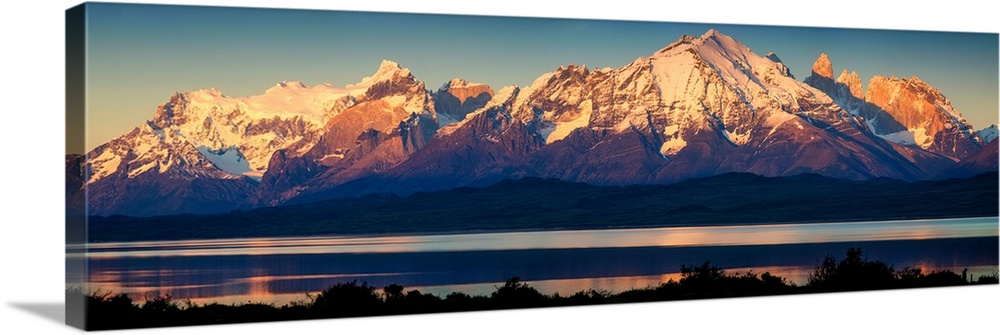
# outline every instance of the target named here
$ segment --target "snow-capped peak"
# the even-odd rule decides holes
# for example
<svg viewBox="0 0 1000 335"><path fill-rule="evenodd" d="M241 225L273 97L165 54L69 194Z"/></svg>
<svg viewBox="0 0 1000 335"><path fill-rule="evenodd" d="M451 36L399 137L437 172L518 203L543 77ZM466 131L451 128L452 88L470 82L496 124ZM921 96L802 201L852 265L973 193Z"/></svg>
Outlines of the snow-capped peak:
<svg viewBox="0 0 1000 335"><path fill-rule="evenodd" d="M351 105L358 95L363 94L368 87L339 88L328 84L309 86L297 81L281 81L260 94L246 97L228 97L216 88L174 93L167 102L159 106L151 121L137 130L116 140L123 143L138 143L128 152L111 152L102 146L93 157L118 157L119 161L143 167L128 170L129 179L151 170L152 162L160 162L157 171L165 171L173 168L172 164L165 164L169 157L183 157L187 162L205 161L215 165L220 171L233 175L243 175L259 178L267 168L270 157L275 150L286 148L306 139L314 138L330 118ZM87 182L94 182L116 171L119 165L109 163L93 165L98 172ZM384 63L378 74L399 73L396 63ZM102 161L115 162L109 158Z"/></svg>
<svg viewBox="0 0 1000 335"><path fill-rule="evenodd" d="M709 46L713 46L717 48L728 50L732 52L742 52L749 51L749 49L731 37L722 33L715 29L710 29L699 37L695 37L687 35L682 35L679 39L656 52L654 56L667 53L672 50L676 49L683 50L687 49L678 47L689 45L694 47Z"/></svg>
<svg viewBox="0 0 1000 335"><path fill-rule="evenodd" d="M984 143L989 143L996 139L1000 133L996 124L994 124L986 128L977 131L977 134L982 138Z"/></svg>
<svg viewBox="0 0 1000 335"><path fill-rule="evenodd" d="M396 62L391 60L382 60L376 74L385 72L398 70L402 69L400 65Z"/></svg>
<svg viewBox="0 0 1000 335"><path fill-rule="evenodd" d="M301 82L299 81L280 81L276 86L284 88L307 88L307 86Z"/></svg>
<svg viewBox="0 0 1000 335"><path fill-rule="evenodd" d="M517 96L520 91L519 87L515 85L510 85L503 88L496 92L496 94L487 104L483 109L487 109L497 107L503 105L510 105L513 99Z"/></svg>
<svg viewBox="0 0 1000 335"><path fill-rule="evenodd" d="M277 83L273 86L269 88L265 91L265 94L272 94L282 92L289 90L304 89L309 89L310 87L301 82L297 81L282 81Z"/></svg>
<svg viewBox="0 0 1000 335"><path fill-rule="evenodd" d="M733 38L714 29L711 29L699 38L691 43L692 50L703 61L708 63L722 79L737 87L743 87L745 92L749 93L748 89L754 91L774 91L775 89L792 94L805 89L801 83L791 78L787 66L771 58L757 55L748 47Z"/></svg>
<svg viewBox="0 0 1000 335"><path fill-rule="evenodd" d="M672 131L663 131L664 139L674 140L669 149L660 151L666 156L683 148L681 140L688 141L685 137L709 129L722 133L727 140L738 147L751 142L753 136L771 136L766 132L756 132L757 127L773 129L784 122L765 122L758 124L756 120L794 120L791 115L805 112L831 113L830 123L840 122L838 110L818 108L832 103L832 99L822 92L793 78L789 70L773 53L768 56L758 55L745 45L731 37L713 29L695 39L684 37L646 59L641 58L628 66L639 71L650 66L652 77L634 77L637 88L657 87L648 97L652 98L658 95L659 106L672 106L660 122L646 117L644 113L634 113L614 125L614 129L624 129L630 126L650 124L652 129L672 129ZM660 107L644 102L640 110L655 110ZM801 102L807 102L811 108L803 108ZM790 125L800 125L793 121ZM653 85L646 84L649 79Z"/></svg>
<svg viewBox="0 0 1000 335"><path fill-rule="evenodd" d="M735 50L740 49L748 49L744 45L728 35L723 34L717 30L711 29L704 34L695 41L696 44L706 44L711 41L715 40L718 45L727 49Z"/></svg>
<svg viewBox="0 0 1000 335"><path fill-rule="evenodd" d="M213 88L204 89L200 89L196 91L194 91L194 93L208 96L217 97L224 97L224 96L221 91L216 88L212 87Z"/></svg>
<svg viewBox="0 0 1000 335"><path fill-rule="evenodd" d="M347 86L353 88L368 87L379 82L390 80L398 75L400 77L407 77L411 75L410 70L402 67L396 62L389 60L382 60L378 69L373 75L364 78L358 83Z"/></svg>

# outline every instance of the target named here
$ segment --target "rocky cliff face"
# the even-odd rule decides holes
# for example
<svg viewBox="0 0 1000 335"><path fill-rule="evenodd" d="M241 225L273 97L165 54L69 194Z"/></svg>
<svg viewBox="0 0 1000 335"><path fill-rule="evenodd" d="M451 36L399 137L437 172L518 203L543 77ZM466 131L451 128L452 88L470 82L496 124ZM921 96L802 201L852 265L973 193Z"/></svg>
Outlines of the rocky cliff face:
<svg viewBox="0 0 1000 335"><path fill-rule="evenodd" d="M958 111L953 108L949 100L939 91L916 77L902 78L875 76L870 81L865 100L889 114L904 127L913 137L913 143L926 150L960 160L978 151L984 143Z"/></svg>
<svg viewBox="0 0 1000 335"><path fill-rule="evenodd" d="M814 63L812 70L812 75L820 77L829 79L833 79L833 71L832 64L827 54L821 53L817 60Z"/></svg>
<svg viewBox="0 0 1000 335"><path fill-rule="evenodd" d="M439 125L443 126L463 120L467 114L484 106L494 96L494 91L487 84L471 83L463 79L455 78L441 86L433 95L435 109L438 113Z"/></svg>
<svg viewBox="0 0 1000 335"><path fill-rule="evenodd" d="M839 84L843 84L846 89L847 87L847 94L852 97L856 99L863 99L864 95L861 79L857 73L853 71L849 73L846 69L843 69L840 75L837 77L836 82Z"/></svg>
<svg viewBox="0 0 1000 335"><path fill-rule="evenodd" d="M832 93L831 96L837 104L847 111L851 112L855 115L858 115L858 111L865 108L864 93L861 80L857 73L853 72L848 73L847 69L843 69L841 73L836 80L836 92Z"/></svg>
<svg viewBox="0 0 1000 335"><path fill-rule="evenodd" d="M837 104L852 114L863 118L871 131L884 139L904 146L917 147L930 152L948 157L954 161L958 161L979 150L985 143L941 92L916 77L906 78L875 76L869 80L867 93L863 89L859 76L855 72L848 73L845 68L835 81L831 77L826 75L832 67L829 57L822 53L815 62L813 75L804 81L831 96Z"/></svg>

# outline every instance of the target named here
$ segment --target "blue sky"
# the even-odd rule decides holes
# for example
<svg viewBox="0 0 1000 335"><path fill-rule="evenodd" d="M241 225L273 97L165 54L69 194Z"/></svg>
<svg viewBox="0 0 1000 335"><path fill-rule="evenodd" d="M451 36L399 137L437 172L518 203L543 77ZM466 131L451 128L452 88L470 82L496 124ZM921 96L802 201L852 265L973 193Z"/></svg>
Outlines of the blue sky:
<svg viewBox="0 0 1000 335"><path fill-rule="evenodd" d="M702 24L432 15L140 5L95 4L90 8L88 28L88 150L124 133L153 116L156 106L166 101L172 93L214 87L231 96L255 95L283 80L301 81L308 85L329 83L340 86L353 83L375 71L383 58L397 61L434 90L453 76L489 84L496 89L511 84L527 86L540 74L570 63L599 67L619 67L641 56L647 56L685 34L700 35L712 27L737 39L759 54L774 51L800 80L809 74L812 63L822 51L831 56L836 75L842 68L857 71L865 82L873 75L916 76L940 89L977 129L998 122L998 43L997 34L944 33Z"/></svg>

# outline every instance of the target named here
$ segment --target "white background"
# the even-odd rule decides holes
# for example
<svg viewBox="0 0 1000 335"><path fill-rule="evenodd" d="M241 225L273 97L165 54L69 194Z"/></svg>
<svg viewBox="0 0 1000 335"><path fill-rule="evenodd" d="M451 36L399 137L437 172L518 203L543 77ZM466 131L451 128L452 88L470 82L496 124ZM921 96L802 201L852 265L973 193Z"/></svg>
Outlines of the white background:
<svg viewBox="0 0 1000 335"><path fill-rule="evenodd" d="M985 287L923 289L879 292L616 305L608 306L332 320L123 331L129 334L213 334L218 333L265 334L302 332L347 333L534 334L543 332L597 334L697 332L714 333L893 333L944 333L987 334L996 332L1000 285ZM0 128L0 204L3 232L0 271L0 333L75 333L73 329L62 325L61 307L64 289L62 198L63 192L64 10L76 4L72 1L5 1L0 10ZM973 5L973 1L936 1L928 3L883 4L875 1L693 1L656 7L634 0L599 1L561 5L532 1L497 1L473 5L455 1L399 1L370 0L352 4L317 1L161 1L166 3L447 13L700 22L998 32L1000 24L994 11Z"/></svg>

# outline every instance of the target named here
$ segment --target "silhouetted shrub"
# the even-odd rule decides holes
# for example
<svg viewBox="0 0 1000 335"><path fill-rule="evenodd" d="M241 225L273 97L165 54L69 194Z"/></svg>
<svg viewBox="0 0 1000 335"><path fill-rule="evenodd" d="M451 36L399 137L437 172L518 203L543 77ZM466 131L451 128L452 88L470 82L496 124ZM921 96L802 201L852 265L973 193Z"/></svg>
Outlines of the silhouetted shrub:
<svg viewBox="0 0 1000 335"><path fill-rule="evenodd" d="M467 294L459 292L452 292L446 296L445 301L448 301L450 303L457 303L468 302L472 300L472 297Z"/></svg>
<svg viewBox="0 0 1000 335"><path fill-rule="evenodd" d="M383 291L385 295L385 300L388 302L394 300L402 299L404 296L403 292L404 288L403 286L395 284L391 284L383 288Z"/></svg>
<svg viewBox="0 0 1000 335"><path fill-rule="evenodd" d="M888 265L881 261L870 261L864 258L861 248L849 248L845 259L838 262L832 255L828 255L820 266L810 275L807 287L819 291L846 291L880 289L891 288L896 282L896 274L892 266Z"/></svg>
<svg viewBox="0 0 1000 335"><path fill-rule="evenodd" d="M966 280L960 275L955 273L950 270L946 270L942 271L937 271L933 272L923 277L917 287L955 286L968 284Z"/></svg>
<svg viewBox="0 0 1000 335"><path fill-rule="evenodd" d="M127 294L96 291L86 295L86 326L90 329L110 329L128 327L136 327L139 322L140 312L139 307L133 303L132 299ZM82 294L82 292L75 292L71 294Z"/></svg>
<svg viewBox="0 0 1000 335"><path fill-rule="evenodd" d="M685 298L733 297L742 296L765 295L787 293L790 288L781 277L765 272L761 277L751 272L733 275L727 274L717 266L706 262L697 266L691 266L681 265L681 278L678 283L679 287L673 290ZM660 291L667 292L668 288L661 286Z"/></svg>
<svg viewBox="0 0 1000 335"><path fill-rule="evenodd" d="M172 313L180 310L177 304L169 294L165 294L165 295L148 298L141 307L141 311L149 313Z"/></svg>
<svg viewBox="0 0 1000 335"><path fill-rule="evenodd" d="M416 290L409 291L404 294L404 287L396 284L392 284L383 288L384 296L385 311L390 314L409 313L422 313L435 312L443 310L444 304L444 300L434 295L426 295Z"/></svg>
<svg viewBox="0 0 1000 335"><path fill-rule="evenodd" d="M996 284L1000 283L1000 274L995 273L991 275L986 275L980 276L976 282L978 284Z"/></svg>
<svg viewBox="0 0 1000 335"><path fill-rule="evenodd" d="M904 283L918 283L920 279L924 276L921 268L911 268L907 267L902 270L899 270L896 274L897 279Z"/></svg>
<svg viewBox="0 0 1000 335"><path fill-rule="evenodd" d="M591 289L586 291L580 291L568 297L562 299L566 301L560 305L584 305L605 303L612 294L608 291L605 290L599 291Z"/></svg>
<svg viewBox="0 0 1000 335"><path fill-rule="evenodd" d="M497 288L491 295L492 302L499 308L536 307L541 306L546 297L535 289L526 284L520 282L520 277L513 277L505 282L503 286Z"/></svg>
<svg viewBox="0 0 1000 335"><path fill-rule="evenodd" d="M682 285L696 287L710 284L715 282L724 277L725 273L717 266L712 265L706 260L702 265L696 266L692 266L682 265L680 269L681 273L681 278L679 282Z"/></svg>
<svg viewBox="0 0 1000 335"><path fill-rule="evenodd" d="M381 297L375 291L375 287L369 285L365 282L359 283L356 281L345 283L338 283L319 293L315 296L311 309L317 311L324 316L351 316L372 315L377 309L382 302Z"/></svg>
<svg viewBox="0 0 1000 335"><path fill-rule="evenodd" d="M441 310L444 304L442 299L434 295L424 294L416 290L412 290L407 292L403 299L403 312L410 313L429 312L433 312Z"/></svg>

